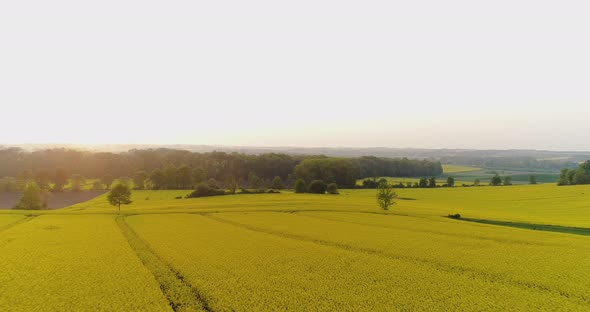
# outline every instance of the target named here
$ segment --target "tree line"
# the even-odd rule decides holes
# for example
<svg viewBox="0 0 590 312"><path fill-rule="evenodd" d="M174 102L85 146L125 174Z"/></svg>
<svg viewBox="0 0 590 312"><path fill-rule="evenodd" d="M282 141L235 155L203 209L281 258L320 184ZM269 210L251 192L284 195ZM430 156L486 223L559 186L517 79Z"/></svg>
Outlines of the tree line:
<svg viewBox="0 0 590 312"><path fill-rule="evenodd" d="M558 185L573 185L586 184L590 184L590 160L589 160L579 165L577 169L571 169L565 168L561 170L560 175L558 181Z"/></svg>
<svg viewBox="0 0 590 312"><path fill-rule="evenodd" d="M441 163L424 160L396 159L372 157L348 158L337 158L320 155L295 155L272 153L254 155L239 153L211 152L201 153L170 149L136 149L123 153L92 152L67 149L51 149L29 152L16 148L0 149L0 177L12 177L14 182L35 180L43 189L50 184L52 189L60 191L67 184L87 178L98 179L95 183L95 188L108 188L115 179L133 182L137 188L164 189L193 189L197 184L206 183L212 186L242 186L256 189L264 187L292 186L298 177L309 183L316 180L321 180L328 184L335 183L341 187L355 187L356 179L371 176L401 176L410 177L442 174Z"/></svg>

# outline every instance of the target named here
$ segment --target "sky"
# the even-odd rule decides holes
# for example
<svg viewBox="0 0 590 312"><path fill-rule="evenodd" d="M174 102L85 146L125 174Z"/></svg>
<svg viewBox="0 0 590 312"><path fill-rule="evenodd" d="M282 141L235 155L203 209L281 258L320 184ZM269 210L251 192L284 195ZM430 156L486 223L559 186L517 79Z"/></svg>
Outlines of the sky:
<svg viewBox="0 0 590 312"><path fill-rule="evenodd" d="M155 1L145 0L63 1L0 1L0 143L153 144L199 144L256 146L353 147L394 147L504 149L590 150L590 4L587 0L435 1L327 1L323 0L279 1Z"/></svg>

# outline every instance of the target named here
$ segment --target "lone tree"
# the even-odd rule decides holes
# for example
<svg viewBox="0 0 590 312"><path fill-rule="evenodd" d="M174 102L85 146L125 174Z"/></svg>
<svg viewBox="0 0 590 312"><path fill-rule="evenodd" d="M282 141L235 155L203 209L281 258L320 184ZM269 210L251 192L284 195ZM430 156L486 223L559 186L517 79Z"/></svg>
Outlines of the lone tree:
<svg viewBox="0 0 590 312"><path fill-rule="evenodd" d="M130 200L131 192L129 185L118 183L111 189L107 197L110 204L118 207L119 213L120 211L121 204L129 204L133 201Z"/></svg>
<svg viewBox="0 0 590 312"><path fill-rule="evenodd" d="M492 178L490 182L490 185L495 186L499 186L502 182L502 181L501 177L497 174L493 177Z"/></svg>
<svg viewBox="0 0 590 312"><path fill-rule="evenodd" d="M447 186L450 187L454 187L455 181L453 177L449 176L447 179Z"/></svg>
<svg viewBox="0 0 590 312"><path fill-rule="evenodd" d="M46 197L43 192L35 182L30 182L25 186L23 194L18 204L13 209L36 210L46 209Z"/></svg>
<svg viewBox="0 0 590 312"><path fill-rule="evenodd" d="M389 210L389 207L395 203L394 200L397 196L391 184L387 183L381 183L383 184L379 184L378 189L377 196L377 200L380 207L385 210Z"/></svg>
<svg viewBox="0 0 590 312"><path fill-rule="evenodd" d="M512 185L512 178L511 176L507 176L505 177L504 178L504 182L503 182L505 186L509 186Z"/></svg>

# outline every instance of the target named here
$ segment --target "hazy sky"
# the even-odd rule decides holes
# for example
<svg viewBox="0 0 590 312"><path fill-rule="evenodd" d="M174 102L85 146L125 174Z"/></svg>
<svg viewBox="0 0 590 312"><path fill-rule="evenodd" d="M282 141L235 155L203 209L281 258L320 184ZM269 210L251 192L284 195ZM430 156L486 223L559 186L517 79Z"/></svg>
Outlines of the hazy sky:
<svg viewBox="0 0 590 312"><path fill-rule="evenodd" d="M67 143L170 143L276 146L357 146L479 148L527 148L590 151L590 1L511 0L507 1L276 1L148 1L109 0L97 1L0 1L0 143L62 142Z"/></svg>

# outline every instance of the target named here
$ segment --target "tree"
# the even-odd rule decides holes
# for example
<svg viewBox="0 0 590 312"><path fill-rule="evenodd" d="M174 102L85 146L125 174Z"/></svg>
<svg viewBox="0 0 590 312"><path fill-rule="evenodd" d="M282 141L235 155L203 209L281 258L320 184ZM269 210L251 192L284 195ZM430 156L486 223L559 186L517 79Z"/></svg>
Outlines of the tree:
<svg viewBox="0 0 590 312"><path fill-rule="evenodd" d="M19 182L23 183L27 183L33 179L33 175L30 170L27 169L20 172L16 177Z"/></svg>
<svg viewBox="0 0 590 312"><path fill-rule="evenodd" d="M124 184L117 183L110 191L107 197L108 200L111 205L118 207L119 213L122 204L128 204L132 203L131 198L130 200L131 194L131 190L129 186Z"/></svg>
<svg viewBox="0 0 590 312"><path fill-rule="evenodd" d="M450 175L447 179L447 186L450 187L454 187L455 181L456 180L452 177Z"/></svg>
<svg viewBox="0 0 590 312"><path fill-rule="evenodd" d="M250 188L254 189L258 189L260 185L260 179L252 172L251 171L248 177L248 180Z"/></svg>
<svg viewBox="0 0 590 312"><path fill-rule="evenodd" d="M81 175L77 174L73 174L71 177L71 181L72 187L71 186L72 191L77 192L78 192L81 190L81 186L84 181L84 179Z"/></svg>
<svg viewBox="0 0 590 312"><path fill-rule="evenodd" d="M38 171L36 174L36 180L40 188L44 189L48 188L49 184L51 180L51 175L48 170L43 170L45 169Z"/></svg>
<svg viewBox="0 0 590 312"><path fill-rule="evenodd" d="M106 189L109 190L114 180L113 176L109 174L107 174L103 176L101 180L102 184L104 184Z"/></svg>
<svg viewBox="0 0 590 312"><path fill-rule="evenodd" d="M297 179L294 186L295 192L296 193L305 193L307 189L305 181L302 179Z"/></svg>
<svg viewBox="0 0 590 312"><path fill-rule="evenodd" d="M495 174L492 178L490 182L490 185L493 186L497 186L501 185L502 181L501 177L497 174Z"/></svg>
<svg viewBox="0 0 590 312"><path fill-rule="evenodd" d="M92 185L92 190L98 191L103 189L102 184L98 181L94 181Z"/></svg>
<svg viewBox="0 0 590 312"><path fill-rule="evenodd" d="M569 171L569 169L565 168L563 169L561 169L560 174L558 181L558 185L568 185L569 183L567 176Z"/></svg>
<svg viewBox="0 0 590 312"><path fill-rule="evenodd" d="M477 186L481 185L480 184L480 179L478 178L477 177L474 181L474 185Z"/></svg>
<svg viewBox="0 0 590 312"><path fill-rule="evenodd" d="M275 176L272 181L272 188L278 190L280 190L284 188L282 179L278 176Z"/></svg>
<svg viewBox="0 0 590 312"><path fill-rule="evenodd" d="M378 188L377 195L377 200L380 207L384 210L389 210L389 207L395 203L394 201L397 196L392 186L388 183L384 184L380 184Z"/></svg>
<svg viewBox="0 0 590 312"><path fill-rule="evenodd" d="M229 189L229 190L231 194L235 194L237 189L238 185L236 178L232 175L226 177L225 184L226 188Z"/></svg>
<svg viewBox="0 0 590 312"><path fill-rule="evenodd" d="M23 194L18 204L13 209L36 210L40 210L46 208L46 202L44 201L44 197L42 191L39 187L35 182L30 182L25 185Z"/></svg>
<svg viewBox="0 0 590 312"><path fill-rule="evenodd" d="M505 178L504 176L504 180L503 184L506 186L512 185L512 177L510 176L506 176Z"/></svg>
<svg viewBox="0 0 590 312"><path fill-rule="evenodd" d="M149 176L149 181L150 179L152 189L156 190L160 190L165 188L165 182L166 178L164 172L160 169L156 169L151 172Z"/></svg>
<svg viewBox="0 0 590 312"><path fill-rule="evenodd" d="M204 182L207 178L207 174L206 174L205 170L204 170L200 168L197 168L193 170L192 175L192 179L194 184L197 185Z"/></svg>
<svg viewBox="0 0 590 312"><path fill-rule="evenodd" d="M218 185L217 181L213 178L210 178L207 183L210 188L217 189L219 188Z"/></svg>
<svg viewBox="0 0 590 312"><path fill-rule="evenodd" d="M335 183L331 183L327 185L327 193L330 194L339 194L337 184Z"/></svg>
<svg viewBox="0 0 590 312"><path fill-rule="evenodd" d="M436 179L435 177L431 177L428 181L428 187L431 188L435 188L436 186Z"/></svg>
<svg viewBox="0 0 590 312"><path fill-rule="evenodd" d="M134 188L137 189L141 190L145 189L145 184L147 177L147 173L144 171L137 171L133 176L133 180Z"/></svg>
<svg viewBox="0 0 590 312"><path fill-rule="evenodd" d="M421 178L419 181L419 186L420 188L424 188L428 187L428 179L426 178Z"/></svg>
<svg viewBox="0 0 590 312"><path fill-rule="evenodd" d="M529 178L529 184L537 184L537 180L535 175L530 175Z"/></svg>
<svg viewBox="0 0 590 312"><path fill-rule="evenodd" d="M178 168L176 173L177 177L177 182L178 186L182 189L185 189L190 188L193 180L192 173L191 169L186 165L183 165L179 167Z"/></svg>
<svg viewBox="0 0 590 312"><path fill-rule="evenodd" d="M327 187L325 183L321 180L315 180L310 183L308 188L308 192L314 194L325 194L327 189Z"/></svg>
<svg viewBox="0 0 590 312"><path fill-rule="evenodd" d="M169 189L176 189L178 186L178 171L176 167L172 165L170 165L165 168L164 172L166 188Z"/></svg>
<svg viewBox="0 0 590 312"><path fill-rule="evenodd" d="M54 180L54 190L57 191L62 191L68 180L68 176L66 171L64 169L58 168L55 173Z"/></svg>

